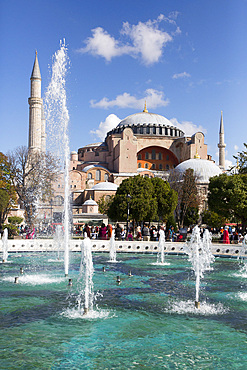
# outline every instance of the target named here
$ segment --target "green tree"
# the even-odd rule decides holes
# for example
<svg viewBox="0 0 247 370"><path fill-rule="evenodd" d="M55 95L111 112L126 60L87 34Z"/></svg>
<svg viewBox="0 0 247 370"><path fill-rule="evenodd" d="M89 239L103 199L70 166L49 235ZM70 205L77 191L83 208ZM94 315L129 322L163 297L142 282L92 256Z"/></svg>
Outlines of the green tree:
<svg viewBox="0 0 247 370"><path fill-rule="evenodd" d="M98 203L97 201L99 208L99 212L102 214L107 214L112 201L113 201L113 197L115 196L111 195L113 196L104 196L103 194L103 196L99 198Z"/></svg>
<svg viewBox="0 0 247 370"><path fill-rule="evenodd" d="M172 189L171 188L169 183L168 182L156 177L155 177L151 179L151 181L154 187L154 194L157 201L157 213L158 219L163 221L166 222L168 218L174 211L176 207L178 199L177 192Z"/></svg>
<svg viewBox="0 0 247 370"><path fill-rule="evenodd" d="M238 154L237 156L233 156L236 160L237 161L237 165L231 168L232 171L233 169L238 172L240 174L247 174L247 145L245 142L244 144L245 150L241 151L243 152L238 152Z"/></svg>
<svg viewBox="0 0 247 370"><path fill-rule="evenodd" d="M128 178L122 182L117 191L110 206L107 215L114 221L126 221L127 217L128 201L127 195L131 196L129 203L130 216L129 219L135 222L147 221L151 221L156 216L157 212L157 201L155 197L154 191L154 187L150 178L138 176Z"/></svg>
<svg viewBox="0 0 247 370"><path fill-rule="evenodd" d="M233 175L221 174L220 176L214 177L210 179L209 188L208 201L209 209L230 220L235 219L241 221L242 225L246 228L247 220L247 174L239 174Z"/></svg>
<svg viewBox="0 0 247 370"><path fill-rule="evenodd" d="M207 210L203 212L202 217L202 222L210 227L217 228L219 228L225 224L227 220L226 218L220 215L213 211Z"/></svg>
<svg viewBox="0 0 247 370"><path fill-rule="evenodd" d="M10 169L10 163L9 163L7 158L4 154L0 152L0 232L10 210L10 209L16 205L17 199L15 189L13 185L12 185Z"/></svg>

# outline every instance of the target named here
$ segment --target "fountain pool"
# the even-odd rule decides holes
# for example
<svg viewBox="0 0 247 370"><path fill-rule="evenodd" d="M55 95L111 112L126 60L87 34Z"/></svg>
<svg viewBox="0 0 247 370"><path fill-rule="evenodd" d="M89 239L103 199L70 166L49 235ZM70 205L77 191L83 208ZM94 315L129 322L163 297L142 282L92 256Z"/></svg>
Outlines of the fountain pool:
<svg viewBox="0 0 247 370"><path fill-rule="evenodd" d="M201 305L200 309L194 308L194 298L195 284L190 262L186 256L167 255L166 260L170 265L155 265L157 256L150 254L118 253L119 264L108 263L109 253L93 253L94 273L93 280L94 292L98 292L97 300L94 304L94 315L84 316L74 315L77 293L77 281L79 274L81 255L77 252L71 253L69 278L73 279L73 285L68 287L68 278L64 277L64 264L52 257L52 252L45 253L9 253L9 264L0 264L1 326L0 344L1 348L1 368L6 369L135 369L194 369L242 369L247 368L247 298L246 293L247 279L245 263L236 259L216 258L213 271L208 271L201 283L200 299ZM122 284L116 285L116 276L120 276ZM14 284L15 276L19 276L19 284ZM20 276L20 267L23 267L24 273ZM127 276L131 269L132 277Z"/></svg>

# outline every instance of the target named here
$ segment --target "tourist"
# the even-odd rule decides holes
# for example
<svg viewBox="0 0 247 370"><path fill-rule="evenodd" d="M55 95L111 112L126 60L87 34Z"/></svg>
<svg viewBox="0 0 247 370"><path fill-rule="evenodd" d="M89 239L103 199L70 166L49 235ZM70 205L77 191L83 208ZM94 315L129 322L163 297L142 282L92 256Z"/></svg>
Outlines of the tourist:
<svg viewBox="0 0 247 370"><path fill-rule="evenodd" d="M133 234L131 229L128 234L127 239L129 241L133 241Z"/></svg>
<svg viewBox="0 0 247 370"><path fill-rule="evenodd" d="M148 227L147 224L144 224L142 231L143 240L145 241L149 241L150 239L150 232Z"/></svg>
<svg viewBox="0 0 247 370"><path fill-rule="evenodd" d="M226 226L223 233L223 243L226 244L230 244L229 234L228 231L228 227Z"/></svg>
<svg viewBox="0 0 247 370"><path fill-rule="evenodd" d="M111 238L113 230L113 228L111 224L108 224L107 228L108 238L109 240Z"/></svg>
<svg viewBox="0 0 247 370"><path fill-rule="evenodd" d="M107 238L107 228L103 222L99 230L99 239L104 240L108 239Z"/></svg>
<svg viewBox="0 0 247 370"><path fill-rule="evenodd" d="M118 223L116 224L115 233L115 239L117 240L121 240L121 233L122 229Z"/></svg>
<svg viewBox="0 0 247 370"><path fill-rule="evenodd" d="M142 241L141 227L139 226L137 226L136 231L137 235L136 236L136 240L138 241Z"/></svg>
<svg viewBox="0 0 247 370"><path fill-rule="evenodd" d="M84 238L88 237L89 239L91 235L90 226L89 228L88 224L86 224L84 230L83 229L84 237Z"/></svg>

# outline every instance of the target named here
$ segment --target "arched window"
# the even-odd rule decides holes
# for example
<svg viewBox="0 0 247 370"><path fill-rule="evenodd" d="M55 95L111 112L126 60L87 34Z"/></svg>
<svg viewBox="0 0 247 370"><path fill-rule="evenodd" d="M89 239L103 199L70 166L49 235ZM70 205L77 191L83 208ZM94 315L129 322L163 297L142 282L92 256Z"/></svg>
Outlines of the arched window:
<svg viewBox="0 0 247 370"><path fill-rule="evenodd" d="M162 170L163 168L162 164L159 164L159 170Z"/></svg>
<svg viewBox="0 0 247 370"><path fill-rule="evenodd" d="M138 154L138 160L141 160L142 159L142 155L140 154Z"/></svg>
<svg viewBox="0 0 247 370"><path fill-rule="evenodd" d="M101 179L101 171L100 170L96 170L96 181L100 181Z"/></svg>
<svg viewBox="0 0 247 370"><path fill-rule="evenodd" d="M167 172L169 169L169 165L167 163L166 168Z"/></svg>
<svg viewBox="0 0 247 370"><path fill-rule="evenodd" d="M150 127L147 127L146 130L146 134L150 134Z"/></svg>
<svg viewBox="0 0 247 370"><path fill-rule="evenodd" d="M92 179L92 173L89 172L87 175L88 180L89 179Z"/></svg>
<svg viewBox="0 0 247 370"><path fill-rule="evenodd" d="M149 153L147 151L145 154L145 159L148 159L149 157Z"/></svg>
<svg viewBox="0 0 247 370"><path fill-rule="evenodd" d="M159 152L158 156L159 160L162 160L162 153Z"/></svg>
<svg viewBox="0 0 247 370"><path fill-rule="evenodd" d="M107 182L108 182L109 178L109 177L108 173L105 173L104 176L104 181Z"/></svg>
<svg viewBox="0 0 247 370"><path fill-rule="evenodd" d="M153 171L156 167L154 163L153 162L151 169L153 169Z"/></svg>
<svg viewBox="0 0 247 370"><path fill-rule="evenodd" d="M141 168L141 163L138 163L138 168Z"/></svg>
<svg viewBox="0 0 247 370"><path fill-rule="evenodd" d="M145 163L145 167L147 170L149 166L148 163Z"/></svg>
<svg viewBox="0 0 247 370"><path fill-rule="evenodd" d="M162 135L162 127L159 127L159 134Z"/></svg>
<svg viewBox="0 0 247 370"><path fill-rule="evenodd" d="M153 134L156 134L156 127L153 127Z"/></svg>
<svg viewBox="0 0 247 370"><path fill-rule="evenodd" d="M155 150L152 150L152 160L155 160L156 158L156 154Z"/></svg>

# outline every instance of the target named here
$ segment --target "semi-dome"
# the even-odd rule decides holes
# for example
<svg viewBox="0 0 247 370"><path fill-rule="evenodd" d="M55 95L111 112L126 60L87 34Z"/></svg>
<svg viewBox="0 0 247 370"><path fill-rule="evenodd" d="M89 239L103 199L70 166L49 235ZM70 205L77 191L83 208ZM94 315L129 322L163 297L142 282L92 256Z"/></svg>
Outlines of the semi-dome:
<svg viewBox="0 0 247 370"><path fill-rule="evenodd" d="M223 171L212 161L200 159L190 159L183 162L176 166L175 170L181 172L179 173L183 173L188 169L192 169L194 170L194 174L198 177L198 183L209 183L209 180L211 177L220 175Z"/></svg>
<svg viewBox="0 0 247 370"><path fill-rule="evenodd" d="M119 186L111 182L101 182L93 186L90 190L103 191L116 191L118 187Z"/></svg>

